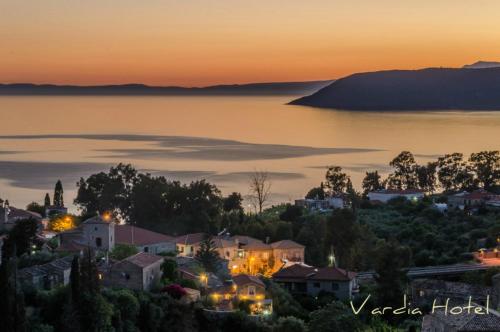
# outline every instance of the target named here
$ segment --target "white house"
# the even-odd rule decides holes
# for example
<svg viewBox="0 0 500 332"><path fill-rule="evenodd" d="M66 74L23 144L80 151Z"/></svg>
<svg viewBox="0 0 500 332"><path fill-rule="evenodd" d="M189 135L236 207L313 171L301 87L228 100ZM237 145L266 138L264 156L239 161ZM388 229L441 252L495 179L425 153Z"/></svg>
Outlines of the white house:
<svg viewBox="0 0 500 332"><path fill-rule="evenodd" d="M345 199L341 196L331 196L324 199L303 199L295 200L295 205L306 208L310 210L325 210L339 208L344 208L345 204Z"/></svg>
<svg viewBox="0 0 500 332"><path fill-rule="evenodd" d="M383 189L375 191L368 193L368 197L370 201L377 201L381 202L386 203L390 200L399 197L403 197L411 201L417 201L421 200L424 196L424 191L416 189L397 190L387 189Z"/></svg>

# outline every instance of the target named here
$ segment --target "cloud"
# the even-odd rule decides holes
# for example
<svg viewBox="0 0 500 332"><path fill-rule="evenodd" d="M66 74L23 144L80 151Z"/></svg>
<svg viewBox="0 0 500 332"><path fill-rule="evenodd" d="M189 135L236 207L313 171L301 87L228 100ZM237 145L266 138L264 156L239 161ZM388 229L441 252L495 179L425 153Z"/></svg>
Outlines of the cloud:
<svg viewBox="0 0 500 332"><path fill-rule="evenodd" d="M208 181L209 180L215 183L220 182L249 182L250 178L254 172L247 171L249 172L235 172L218 174L208 177ZM282 172L267 172L270 181L278 181L295 180L305 178L305 175L300 173Z"/></svg>
<svg viewBox="0 0 500 332"><path fill-rule="evenodd" d="M137 141L154 143L155 147L151 148L117 149L94 150L101 152L108 152L112 155L98 157L109 157L113 158L120 157L132 159L183 159L229 161L268 160L303 157L317 155L376 152L381 150L376 149L354 148L324 148L305 146L249 143L232 140L219 139L202 137L178 136L136 135L105 135L84 134L80 135L28 135L0 136L0 139L80 139L103 140Z"/></svg>

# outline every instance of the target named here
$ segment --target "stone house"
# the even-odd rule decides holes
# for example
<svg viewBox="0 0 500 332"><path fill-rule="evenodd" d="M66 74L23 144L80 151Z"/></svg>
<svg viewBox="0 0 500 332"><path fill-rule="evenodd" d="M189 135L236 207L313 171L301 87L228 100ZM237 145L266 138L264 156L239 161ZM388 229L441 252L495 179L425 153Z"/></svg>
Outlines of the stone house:
<svg viewBox="0 0 500 332"><path fill-rule="evenodd" d="M154 254L169 252L173 252L176 250L174 238L170 236L131 225L117 225L114 227L115 235L115 244L119 244L132 245L137 247L138 251L148 252Z"/></svg>
<svg viewBox="0 0 500 332"><path fill-rule="evenodd" d="M200 243L205 239L206 235L205 233L191 233L175 238L175 243L177 252L179 256L194 257L196 253L200 247Z"/></svg>
<svg viewBox="0 0 500 332"><path fill-rule="evenodd" d="M96 216L91 218L84 221L80 226L82 230L84 239L84 244L86 244L97 250L103 250L110 251L114 248L115 242L115 223L109 217L103 216Z"/></svg>
<svg viewBox="0 0 500 332"><path fill-rule="evenodd" d="M127 288L137 290L150 290L161 278L162 273L161 268L164 258L156 255L144 252L140 252L114 264L110 267L106 277L105 278L105 284L109 286Z"/></svg>
<svg viewBox="0 0 500 332"><path fill-rule="evenodd" d="M448 206L451 210L453 208L462 210L467 209L476 208L487 203L490 199L495 198L495 195L483 189L479 189L471 192L466 191L455 194L448 197Z"/></svg>
<svg viewBox="0 0 500 332"><path fill-rule="evenodd" d="M354 293L358 292L358 286L355 273L334 267L317 268L301 264L294 264L294 265L284 268L272 275L272 279L285 289L291 293L302 294L306 294L312 296L316 296L321 292L333 293L338 299L343 300L351 299Z"/></svg>
<svg viewBox="0 0 500 332"><path fill-rule="evenodd" d="M72 256L66 256L66 257L58 259L42 265L37 265L21 269L18 273L18 277L21 283L29 284L33 285L37 289L51 289L57 286L69 284L71 269L71 262L73 258Z"/></svg>

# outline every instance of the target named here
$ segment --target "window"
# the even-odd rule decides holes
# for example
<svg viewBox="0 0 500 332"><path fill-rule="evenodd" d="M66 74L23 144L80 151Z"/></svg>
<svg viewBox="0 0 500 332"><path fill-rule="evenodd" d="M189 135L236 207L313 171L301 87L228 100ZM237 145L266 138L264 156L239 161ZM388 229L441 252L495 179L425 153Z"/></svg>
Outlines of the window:
<svg viewBox="0 0 500 332"><path fill-rule="evenodd" d="M147 252L145 253L149 252L149 247L144 247L144 252Z"/></svg>
<svg viewBox="0 0 500 332"><path fill-rule="evenodd" d="M194 247L192 245L190 248L191 253L195 252L194 251Z"/></svg>
<svg viewBox="0 0 500 332"><path fill-rule="evenodd" d="M95 239L96 247L101 247L102 245L102 239L99 237L98 237Z"/></svg>
<svg viewBox="0 0 500 332"><path fill-rule="evenodd" d="M332 285L332 290L338 290L339 288L339 284L334 282L332 282L332 283L331 287Z"/></svg>
<svg viewBox="0 0 500 332"><path fill-rule="evenodd" d="M320 283L318 282L314 282L313 285L314 288L320 288Z"/></svg>
<svg viewBox="0 0 500 332"><path fill-rule="evenodd" d="M248 286L248 295L250 296L254 296L256 291L255 286Z"/></svg>
<svg viewBox="0 0 500 332"><path fill-rule="evenodd" d="M94 230L97 231L99 229L96 227L94 227Z"/></svg>

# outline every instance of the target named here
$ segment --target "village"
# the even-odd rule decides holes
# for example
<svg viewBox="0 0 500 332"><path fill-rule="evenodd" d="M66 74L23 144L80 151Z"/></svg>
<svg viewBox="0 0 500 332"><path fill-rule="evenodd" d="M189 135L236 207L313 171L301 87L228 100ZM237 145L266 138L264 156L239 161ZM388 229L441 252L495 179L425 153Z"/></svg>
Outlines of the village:
<svg viewBox="0 0 500 332"><path fill-rule="evenodd" d="M272 241L267 236L262 240L247 235L231 234L226 228L215 234L201 232L178 235L169 235L120 221L109 212L104 211L77 224L60 197L51 204L47 199L42 213L17 208L4 201L0 208L0 248L17 226L30 220L36 224L35 240L25 255L33 257L49 257L40 265L35 258L29 266L18 268L16 277L23 286L45 291L67 286L71 283L75 260L95 259L98 282L102 287L155 293L168 295L187 305L202 303L206 314L216 317L242 311L258 320L265 320L274 315L275 300L270 289L272 284L293 296L315 300L326 296L352 306L367 295L361 289L372 289L378 278L375 271L349 270L338 265L335 251L328 256L328 265L313 266L306 260L308 247L291 239ZM414 306L423 306L435 300L464 303L469 300L492 313L485 318L472 315L466 322L467 328L477 325L497 326L500 322L500 314L495 310L500 304L500 269L483 285L455 280L463 274L490 270L500 265L498 243L490 247L481 248L471 253L471 260L465 264L438 265L427 268L411 268L406 270L408 281L405 292ZM482 188L471 191L463 191L446 196L446 203L439 203L443 200L435 195L429 207L442 215L455 210L466 215L474 215L485 209L492 211L500 211L500 196ZM366 203L375 207L388 205L398 200L414 206L426 198L425 190L406 190L378 189L366 193ZM349 208L349 199L345 194L295 200L294 207L313 215L322 215ZM427 313L422 320L421 331L437 331L463 324L463 319L452 315Z"/></svg>

